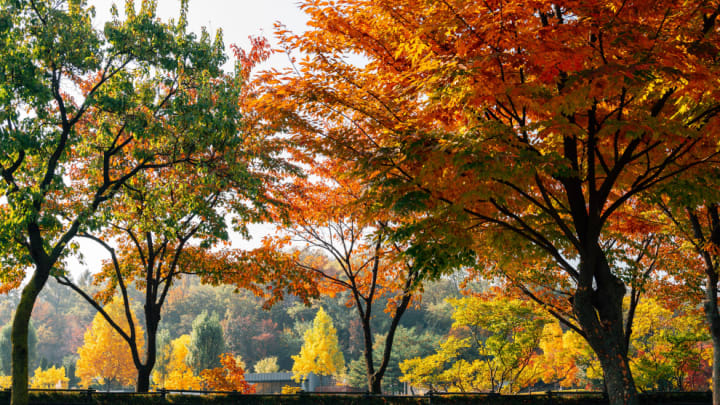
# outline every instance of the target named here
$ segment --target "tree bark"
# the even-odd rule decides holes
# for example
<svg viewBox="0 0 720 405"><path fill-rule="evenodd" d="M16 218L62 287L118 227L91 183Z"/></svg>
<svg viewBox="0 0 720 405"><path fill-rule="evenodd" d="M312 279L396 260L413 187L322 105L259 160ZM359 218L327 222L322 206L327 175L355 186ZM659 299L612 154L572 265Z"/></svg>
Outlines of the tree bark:
<svg viewBox="0 0 720 405"><path fill-rule="evenodd" d="M142 365L144 366L137 367L136 392L143 393L149 392L150 384L150 377L152 369L153 368Z"/></svg>
<svg viewBox="0 0 720 405"><path fill-rule="evenodd" d="M370 320L363 317L361 319L361 323L363 331L364 349L363 353L366 365L366 373L369 392L373 394L381 394L381 379L378 379L374 368L373 351L373 343Z"/></svg>
<svg viewBox="0 0 720 405"><path fill-rule="evenodd" d="M575 314L588 342L598 357L602 368L610 405L637 405L639 401L627 356L628 349L624 332L622 304L626 289L622 281L613 275L600 247L596 246L589 255L581 259L581 273L578 289L574 295L573 305Z"/></svg>
<svg viewBox="0 0 720 405"><path fill-rule="evenodd" d="M28 284L23 288L20 300L14 315L11 334L12 356L11 366L12 370L12 382L11 405L25 405L29 402L28 391L28 363L29 359L28 342L28 335L30 319L34 305L38 296L48 279L50 272L50 266L42 265L37 265L35 271Z"/></svg>
<svg viewBox="0 0 720 405"><path fill-rule="evenodd" d="M148 392L150 387L150 375L156 363L157 349L157 334L160 318L160 307L153 305L150 303L145 305L146 328L147 330L147 349L145 355L145 363L135 364L138 371L138 375L136 383L136 392ZM139 350L140 348L135 349Z"/></svg>
<svg viewBox="0 0 720 405"><path fill-rule="evenodd" d="M708 273L706 281L706 286L704 308L706 319L708 323L713 345L712 380L711 388L713 395L713 405L720 405L720 314L717 301L718 291L718 275L713 271Z"/></svg>

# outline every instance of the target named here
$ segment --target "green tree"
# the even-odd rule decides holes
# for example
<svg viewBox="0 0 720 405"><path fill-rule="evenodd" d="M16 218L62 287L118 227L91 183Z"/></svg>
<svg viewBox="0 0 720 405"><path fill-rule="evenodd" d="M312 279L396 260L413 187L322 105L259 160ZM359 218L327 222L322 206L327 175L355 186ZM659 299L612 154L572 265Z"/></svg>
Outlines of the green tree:
<svg viewBox="0 0 720 405"><path fill-rule="evenodd" d="M437 353L425 358L419 357L403 362L400 366L404 374L402 381L430 388L441 386L448 390L468 391L479 390L501 393L514 393L530 385L539 379L541 373L537 364L537 354L544 327L548 322L547 318L528 303L519 300L502 297L486 298L474 297L449 300L454 308L454 331L441 346Z"/></svg>
<svg viewBox="0 0 720 405"><path fill-rule="evenodd" d="M3 375L10 375L11 371L11 352L12 348L11 343L11 338L12 324L6 324L0 331L0 369ZM37 337L35 328L31 322L28 332L28 345L29 355L28 357L30 364L35 365L36 350L37 344Z"/></svg>
<svg viewBox="0 0 720 405"><path fill-rule="evenodd" d="M311 372L320 375L334 375L343 372L345 364L343 355L339 348L337 336L337 332L330 318L321 306L313 322L312 327L305 332L303 345L299 354L291 357L295 360L292 368L293 378L297 381L303 381Z"/></svg>
<svg viewBox="0 0 720 405"><path fill-rule="evenodd" d="M226 125L224 112L211 108L225 56L221 39L212 40L206 31L200 36L187 32L185 11L176 22L162 23L155 15L155 1L143 1L140 10L136 10L133 1L126 1L124 21L113 7L114 18L100 32L92 26L93 9L84 1L22 0L0 2L0 118L0 239L3 290L18 287L31 267L32 275L22 289L21 299L14 315L12 333L12 405L22 405L28 402L28 326L33 307L49 276L62 271L64 257L73 251L72 239L83 229L95 229L106 220L97 210L139 172L185 161L201 162L206 149L227 131L214 131Z"/></svg>
<svg viewBox="0 0 720 405"><path fill-rule="evenodd" d="M154 385L161 388L165 386L165 381L169 373L169 364L171 360L171 348L172 350L170 335L167 329L158 330L156 343L157 351L156 355L157 357L152 376Z"/></svg>
<svg viewBox="0 0 720 405"><path fill-rule="evenodd" d="M216 313L209 315L205 310L192 322L192 331L190 337L190 343L186 361L197 376L203 370L211 369L221 367L220 360L220 355L224 353L225 349L225 343L223 335L223 331L218 317Z"/></svg>

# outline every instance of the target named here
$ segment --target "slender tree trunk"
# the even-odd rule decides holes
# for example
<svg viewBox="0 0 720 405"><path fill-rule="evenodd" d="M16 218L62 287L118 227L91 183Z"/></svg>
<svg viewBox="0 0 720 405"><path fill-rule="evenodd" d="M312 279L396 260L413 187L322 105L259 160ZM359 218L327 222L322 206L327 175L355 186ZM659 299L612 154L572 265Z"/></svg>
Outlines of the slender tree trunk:
<svg viewBox="0 0 720 405"><path fill-rule="evenodd" d="M373 354L373 344L371 328L369 319L362 318L361 321L363 331L364 349L363 353L366 365L366 373L369 392L373 394L380 394L381 390L380 386L381 382L378 380L375 372Z"/></svg>
<svg viewBox="0 0 720 405"><path fill-rule="evenodd" d="M151 373L156 363L157 347L156 348L158 326L160 320L159 309L151 304L145 304L146 309L145 313L147 334L147 345L144 364L136 364L138 375L136 383L136 392L148 392L150 387L150 379Z"/></svg>
<svg viewBox="0 0 720 405"><path fill-rule="evenodd" d="M573 298L573 307L579 323L586 335L586 339L598 357L604 374L604 380L610 405L637 405L639 402L627 355L628 348L626 342L624 331L622 304L626 289L623 283L612 274L604 255L597 245L588 256L582 259L579 286Z"/></svg>
<svg viewBox="0 0 720 405"><path fill-rule="evenodd" d="M412 295L406 292L403 297L395 312L385 339L385 344L383 352L383 356L380 365L376 371L374 380L371 383L371 390L374 394L376 389L378 393L382 393L382 386L381 382L388 367L391 356L394 339L395 334L401 318L405 312L410 302ZM373 384L377 384L376 388Z"/></svg>
<svg viewBox="0 0 720 405"><path fill-rule="evenodd" d="M28 340L29 323L34 305L39 294L42 290L50 274L50 266L42 265L37 265L35 271L28 284L23 288L20 300L14 315L11 334L12 356L11 366L12 370L12 382L11 405L27 405L29 400L28 393L28 363L29 359Z"/></svg>

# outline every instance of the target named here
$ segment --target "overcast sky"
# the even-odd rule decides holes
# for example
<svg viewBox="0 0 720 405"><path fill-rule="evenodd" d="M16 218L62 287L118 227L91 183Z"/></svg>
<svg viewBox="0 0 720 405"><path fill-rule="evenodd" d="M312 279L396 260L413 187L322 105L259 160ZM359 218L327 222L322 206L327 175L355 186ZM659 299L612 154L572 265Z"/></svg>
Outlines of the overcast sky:
<svg viewBox="0 0 720 405"><path fill-rule="evenodd" d="M229 45L235 44L245 49L249 48L248 36L266 36L274 45L273 28L275 21L280 21L293 31L300 32L304 30L306 17L298 7L296 0L189 0L188 25L190 30L199 33L202 27L207 27L212 36L218 28L223 30L224 43L230 56ZM72 275L78 275L87 268L93 273L98 271L101 260L107 257L106 252L95 243L79 239L85 260L85 265L72 260L68 263ZM96 14L95 24L99 29L110 17L110 8L114 2L121 14L124 9L124 0L117 1L109 0L89 0L89 4L95 6ZM251 226L252 240L246 241L236 235L232 237L232 248L250 248L258 246L261 238L270 230L268 225ZM158 0L157 16L162 19L179 18L180 0ZM288 63L286 57L278 55L270 59L266 66L282 67ZM136 0L138 9L140 1Z"/></svg>
<svg viewBox="0 0 720 405"><path fill-rule="evenodd" d="M207 27L213 36L215 31L219 28L223 30L225 44L228 51L231 44L236 44L246 49L249 47L248 36L257 36L262 35L274 42L273 31L274 22L278 21L284 24L293 31L302 31L305 26L306 17L298 7L298 0L189 0L188 24L190 30L199 33L202 27ZM96 10L96 25L100 28L104 22L110 19L110 7L114 2L121 14L124 9L124 0L89 0L89 4L94 5ZM157 0L157 15L164 20L173 18L178 19L181 0ZM270 62L274 65L285 64L282 55ZM139 9L140 0L134 0Z"/></svg>

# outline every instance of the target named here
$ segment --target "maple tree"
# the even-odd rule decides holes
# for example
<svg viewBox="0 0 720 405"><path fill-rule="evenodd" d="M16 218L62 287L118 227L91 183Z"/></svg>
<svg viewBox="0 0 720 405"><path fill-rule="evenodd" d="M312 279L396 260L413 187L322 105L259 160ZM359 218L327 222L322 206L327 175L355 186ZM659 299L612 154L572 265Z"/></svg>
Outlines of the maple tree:
<svg viewBox="0 0 720 405"><path fill-rule="evenodd" d="M299 35L278 27L281 46L304 54L294 69L268 72L258 78L259 109L284 127L302 147L352 163L351 170L362 178L370 193L386 207L410 208L423 214L427 227L415 226L417 236L444 236L481 253L498 248L517 259L523 253L553 271L547 281L566 285L578 331L598 355L611 404L638 403L627 354L629 337L621 305L627 289L619 264L606 248L609 226L635 196L653 190L677 174L715 159L718 130L717 54L719 5L706 2L536 1L531 3L516 1L473 2L469 0L335 1L307 0L301 6L309 16L311 29ZM434 233L432 225L441 221L454 225L454 232Z"/></svg>
<svg viewBox="0 0 720 405"><path fill-rule="evenodd" d="M13 375L12 404L27 404L28 367L27 354L28 323L36 299L51 274L61 274L65 257L73 251L72 240L79 231L98 228L105 220L97 211L132 178L143 170L171 165L183 161L200 161L210 145L221 145L222 138L235 133L237 126L237 100L227 96L234 80L224 80L221 68L226 59L220 36L213 40L207 32L199 36L186 31L186 1L181 4L181 18L169 23L160 22L155 14L155 2L145 0L137 11L133 1L125 1L125 18L121 19L115 6L111 20L101 32L92 26L93 10L83 1L21 1L0 2L0 57L4 62L1 68L0 107L3 116L0 131L0 225L0 237L3 291L18 287L31 267L32 275L22 287L22 295L13 320Z"/></svg>
<svg viewBox="0 0 720 405"><path fill-rule="evenodd" d="M712 342L712 380L713 404L720 404L720 311L718 307L718 282L720 278L720 215L718 187L718 165L711 168L689 172L665 186L659 195L649 195L647 199L657 207L658 214L662 221L661 231L674 236L678 242L678 254L674 258L681 264L676 271L670 272L665 284L665 295L672 297L680 297L702 302L708 329Z"/></svg>
<svg viewBox="0 0 720 405"><path fill-rule="evenodd" d="M675 311L663 307L657 299L648 298L641 303L638 309L636 326L632 338L630 351L631 367L638 386L642 391L699 391L707 388L707 379L703 372L706 367L710 346L705 343L709 337L701 317L691 310Z"/></svg>
<svg viewBox="0 0 720 405"><path fill-rule="evenodd" d="M136 376L132 352L121 335L107 322L102 314L98 313L94 318L90 327L85 334L84 344L78 350L79 358L76 365L76 374L80 379L79 385L86 388L95 383L104 384L118 383L123 386L131 386ZM104 312L111 316L120 320L119 326L127 333L132 323L127 321L123 322L124 318L125 307L119 300L115 299L105 306ZM136 338L141 348L144 343L144 335L140 329ZM134 317L133 310L130 315Z"/></svg>
<svg viewBox="0 0 720 405"><path fill-rule="evenodd" d="M201 371L200 377L203 381L203 384L206 390L227 391L235 391L244 394L250 394L255 393L255 386L246 382L244 375L244 365L240 359L236 359L232 354L225 353L220 355L220 361L221 367L214 368Z"/></svg>
<svg viewBox="0 0 720 405"><path fill-rule="evenodd" d="M592 350L580 335L571 330L563 331L558 322L546 324L539 345L542 352L542 358L538 361L541 365L541 377L544 382L550 384L556 384L564 388L580 387L586 389L595 389L599 388L594 379L601 377L601 371Z"/></svg>
<svg viewBox="0 0 720 405"><path fill-rule="evenodd" d="M318 375L336 375L343 372L345 364L343 355L339 348L337 338L337 332L330 318L325 311L321 307L318 311L311 328L307 330L304 336L304 342L299 354L292 357L294 361L292 369L294 380L299 382L304 380L310 373L314 373Z"/></svg>
<svg viewBox="0 0 720 405"><path fill-rule="evenodd" d="M256 252L278 252L294 243L304 247L274 257L271 266L285 273L297 273L296 279L309 281L317 291L333 295L345 290L349 293L348 304L355 308L361 329L368 390L374 393L382 393L382 381L390 362L395 333L404 314L418 296L423 279L435 277L463 263L469 263L467 252L445 254L445 244L437 242L412 259L404 256L408 246L392 237L393 230L402 219L400 215L384 217L368 210L371 203L360 198L363 189L359 183L344 174L346 167L329 157L308 156L301 148L290 148L296 159L309 165L305 171L315 179L295 178L284 194L274 215L284 224L278 227L278 235L265 238L263 247ZM390 319L382 347L374 349L374 335L371 322L376 313L374 305L382 299L388 300L385 310ZM379 350L381 354L376 360L374 350ZM307 289L309 294L315 291Z"/></svg>

